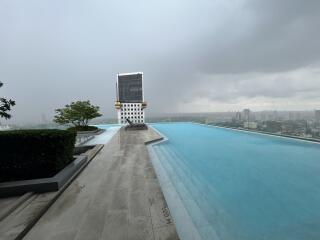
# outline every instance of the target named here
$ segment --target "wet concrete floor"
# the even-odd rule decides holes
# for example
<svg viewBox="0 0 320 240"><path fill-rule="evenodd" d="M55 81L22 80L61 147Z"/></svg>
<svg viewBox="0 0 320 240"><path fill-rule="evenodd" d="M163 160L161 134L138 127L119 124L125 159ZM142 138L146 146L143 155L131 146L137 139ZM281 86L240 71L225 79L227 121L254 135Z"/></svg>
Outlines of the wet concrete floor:
<svg viewBox="0 0 320 240"><path fill-rule="evenodd" d="M120 129L117 133L57 200L26 236L25 239L60 240L67 239L84 240L113 239L122 240L129 239L135 240L154 239L173 240L178 239L177 233L154 170L146 147L145 142L161 138L156 132L149 128L148 130L132 131L127 131Z"/></svg>

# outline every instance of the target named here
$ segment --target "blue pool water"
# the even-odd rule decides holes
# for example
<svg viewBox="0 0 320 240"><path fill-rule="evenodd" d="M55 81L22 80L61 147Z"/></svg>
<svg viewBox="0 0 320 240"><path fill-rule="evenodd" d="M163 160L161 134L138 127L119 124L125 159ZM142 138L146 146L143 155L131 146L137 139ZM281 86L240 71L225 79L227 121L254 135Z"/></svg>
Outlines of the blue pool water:
<svg viewBox="0 0 320 240"><path fill-rule="evenodd" d="M320 239L320 144L291 139L213 127L189 123L169 124L154 124L153 127L167 137L168 141L151 146L152 150L164 169L180 198L194 225L202 239L241 240L258 240L262 239L285 240L302 240ZM183 232L183 219L175 219L179 232ZM172 216L175 210L171 208ZM173 203L168 201L169 207Z"/></svg>

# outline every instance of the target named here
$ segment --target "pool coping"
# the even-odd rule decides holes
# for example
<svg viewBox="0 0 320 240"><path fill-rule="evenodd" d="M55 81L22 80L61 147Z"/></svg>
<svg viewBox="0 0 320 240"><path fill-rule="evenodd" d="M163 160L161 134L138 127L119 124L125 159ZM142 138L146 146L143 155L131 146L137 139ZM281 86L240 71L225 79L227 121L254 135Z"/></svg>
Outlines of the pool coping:
<svg viewBox="0 0 320 240"><path fill-rule="evenodd" d="M164 195L166 201L172 216L175 225L180 238L186 240L202 239L200 234L195 225L182 200L180 196L173 185L171 180L166 172L163 168L161 163L159 159L156 155L153 148L154 145L162 144L170 140L166 136L149 124L149 127L153 129L157 133L162 137L156 140L144 143L148 146L147 147L153 167L158 177L160 186ZM184 219L180 223L179 219Z"/></svg>

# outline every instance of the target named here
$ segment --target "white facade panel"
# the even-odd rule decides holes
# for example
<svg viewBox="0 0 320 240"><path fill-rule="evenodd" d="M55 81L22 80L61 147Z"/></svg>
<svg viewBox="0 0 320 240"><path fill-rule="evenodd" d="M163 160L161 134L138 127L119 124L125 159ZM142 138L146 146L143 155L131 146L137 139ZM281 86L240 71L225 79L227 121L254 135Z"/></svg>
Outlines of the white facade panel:
<svg viewBox="0 0 320 240"><path fill-rule="evenodd" d="M131 122L136 123L145 123L145 112L143 108L142 107L142 103L121 103L121 107L122 108L118 109L118 123L121 124L125 124L127 123L126 119L128 118Z"/></svg>

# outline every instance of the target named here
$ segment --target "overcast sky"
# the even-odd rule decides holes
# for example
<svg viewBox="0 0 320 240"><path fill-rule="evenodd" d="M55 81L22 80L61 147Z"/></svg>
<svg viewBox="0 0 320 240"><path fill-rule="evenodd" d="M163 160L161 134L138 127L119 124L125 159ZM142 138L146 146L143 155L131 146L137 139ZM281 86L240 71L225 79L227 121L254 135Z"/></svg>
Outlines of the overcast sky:
<svg viewBox="0 0 320 240"><path fill-rule="evenodd" d="M244 108L255 110L271 109L286 110L296 110L320 108L320 0L314 0L126 0L27 0L0 0L0 80L5 84L0 90L0 95L14 99L17 104L13 112L13 122L39 122L44 118L51 120L55 109L75 100L84 100L89 99L95 104L100 106L105 117L116 117L114 107L116 74L120 72L144 71L145 97L149 104L147 114L155 114L165 112L200 112L240 110Z"/></svg>

